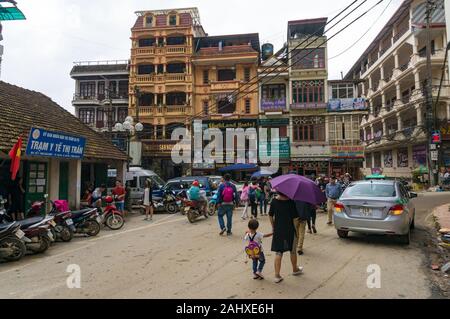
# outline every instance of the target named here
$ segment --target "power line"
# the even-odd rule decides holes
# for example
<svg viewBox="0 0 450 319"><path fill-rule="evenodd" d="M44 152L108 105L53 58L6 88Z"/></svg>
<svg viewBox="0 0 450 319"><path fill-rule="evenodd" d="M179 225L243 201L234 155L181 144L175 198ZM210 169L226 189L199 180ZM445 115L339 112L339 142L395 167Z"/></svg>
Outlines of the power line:
<svg viewBox="0 0 450 319"><path fill-rule="evenodd" d="M347 52L351 49L364 38L365 35L375 26L386 11L392 2L394 0L390 0L386 7L385 8L374 22L367 30L362 36L346 49L338 54L334 56L329 58L328 60L331 60L336 58L342 55Z"/></svg>

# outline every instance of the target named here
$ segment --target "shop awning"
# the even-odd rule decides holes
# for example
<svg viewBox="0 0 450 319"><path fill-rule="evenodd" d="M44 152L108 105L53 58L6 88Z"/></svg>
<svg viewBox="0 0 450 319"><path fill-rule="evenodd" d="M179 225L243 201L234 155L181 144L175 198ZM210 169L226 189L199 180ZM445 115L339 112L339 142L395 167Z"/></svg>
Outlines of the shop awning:
<svg viewBox="0 0 450 319"><path fill-rule="evenodd" d="M24 20L26 19L24 15L17 7L13 6L9 7L5 7L0 4L0 21L15 20ZM6 1L2 1L0 0L0 3L4 2L8 2Z"/></svg>
<svg viewBox="0 0 450 319"><path fill-rule="evenodd" d="M258 170L258 166L255 164L235 164L233 165L219 169L220 172L243 171L254 171Z"/></svg>

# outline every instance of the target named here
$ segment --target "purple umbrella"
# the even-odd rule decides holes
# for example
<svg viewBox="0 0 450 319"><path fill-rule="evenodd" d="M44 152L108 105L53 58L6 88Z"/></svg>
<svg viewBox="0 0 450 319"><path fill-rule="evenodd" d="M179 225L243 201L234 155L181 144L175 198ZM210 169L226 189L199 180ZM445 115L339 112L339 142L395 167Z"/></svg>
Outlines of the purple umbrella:
<svg viewBox="0 0 450 319"><path fill-rule="evenodd" d="M317 186L315 182L305 177L292 174L284 175L276 178L271 181L271 184L274 189L290 198L290 199L298 201L303 201L311 204L316 205L326 202L326 198L321 189Z"/></svg>

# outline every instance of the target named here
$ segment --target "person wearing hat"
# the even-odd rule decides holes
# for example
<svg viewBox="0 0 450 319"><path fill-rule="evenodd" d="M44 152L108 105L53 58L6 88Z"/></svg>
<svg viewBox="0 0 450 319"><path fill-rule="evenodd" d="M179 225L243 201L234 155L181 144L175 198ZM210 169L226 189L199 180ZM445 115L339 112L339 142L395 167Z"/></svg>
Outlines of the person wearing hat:
<svg viewBox="0 0 450 319"><path fill-rule="evenodd" d="M200 185L199 181L195 180L192 184L192 185L188 191L188 195L190 200L198 203L198 207L202 210L203 212L206 206L206 203L204 199L201 195Z"/></svg>

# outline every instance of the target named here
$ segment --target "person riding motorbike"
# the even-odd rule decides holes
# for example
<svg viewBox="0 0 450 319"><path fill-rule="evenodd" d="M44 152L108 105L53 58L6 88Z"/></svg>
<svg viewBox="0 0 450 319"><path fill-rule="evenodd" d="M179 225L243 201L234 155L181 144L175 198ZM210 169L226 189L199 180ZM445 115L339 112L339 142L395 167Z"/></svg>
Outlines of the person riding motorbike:
<svg viewBox="0 0 450 319"><path fill-rule="evenodd" d="M197 203L197 208L198 206L201 211L205 212L207 204L207 200L205 195L202 195L202 193L200 189L200 185L198 181L193 181L192 185L188 191L188 196L190 200Z"/></svg>

